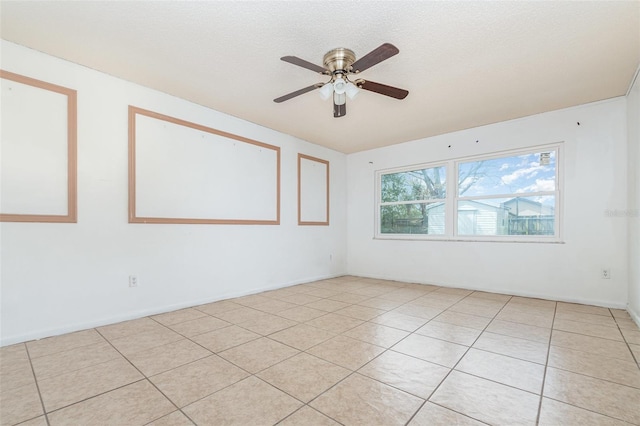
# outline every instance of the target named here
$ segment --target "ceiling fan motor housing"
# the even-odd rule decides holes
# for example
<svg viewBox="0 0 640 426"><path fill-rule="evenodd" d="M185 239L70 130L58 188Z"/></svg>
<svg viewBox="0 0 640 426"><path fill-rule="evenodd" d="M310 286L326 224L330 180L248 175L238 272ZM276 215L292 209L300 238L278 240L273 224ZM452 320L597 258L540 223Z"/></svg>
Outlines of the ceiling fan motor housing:
<svg viewBox="0 0 640 426"><path fill-rule="evenodd" d="M356 58L355 54L352 50L344 48L336 48L326 53L323 58L323 64L334 75L336 72L346 74L350 72L352 64L355 62Z"/></svg>

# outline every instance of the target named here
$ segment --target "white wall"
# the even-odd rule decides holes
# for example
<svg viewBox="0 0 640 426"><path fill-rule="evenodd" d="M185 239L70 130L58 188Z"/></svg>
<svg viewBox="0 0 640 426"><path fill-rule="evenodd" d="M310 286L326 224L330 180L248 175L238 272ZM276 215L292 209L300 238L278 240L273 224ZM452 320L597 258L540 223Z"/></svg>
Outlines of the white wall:
<svg viewBox="0 0 640 426"><path fill-rule="evenodd" d="M348 205L348 268L350 274L442 285L595 304L624 308L628 297L627 220L606 216L605 210L625 210L627 203L626 98L610 100L457 132L349 155L347 159ZM374 239L374 171L389 168L551 143L564 141L564 158L561 164L564 174L564 244L378 240ZM602 267L612 268L611 280L600 279Z"/></svg>
<svg viewBox="0 0 640 426"><path fill-rule="evenodd" d="M636 79L627 96L628 155L628 199L627 214L629 230L629 277L628 310L640 327L640 78L636 74Z"/></svg>
<svg viewBox="0 0 640 426"><path fill-rule="evenodd" d="M2 41L1 68L6 70L78 90L78 224L0 223L1 275L1 341L2 345L94 326L215 300L346 273L346 159L344 155L215 111L10 43ZM127 223L127 108L130 104L281 147L281 224L257 226L227 225L159 225ZM331 226L297 226L297 152L328 160L331 164ZM138 274L139 288L128 288L129 274Z"/></svg>

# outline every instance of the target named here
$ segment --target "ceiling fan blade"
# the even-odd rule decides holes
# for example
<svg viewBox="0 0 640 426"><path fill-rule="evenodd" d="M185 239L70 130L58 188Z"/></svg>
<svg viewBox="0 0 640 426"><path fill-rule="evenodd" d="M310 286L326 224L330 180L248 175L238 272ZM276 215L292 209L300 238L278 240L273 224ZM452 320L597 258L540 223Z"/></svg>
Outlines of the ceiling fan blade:
<svg viewBox="0 0 640 426"><path fill-rule="evenodd" d="M338 118L342 117L346 115L346 103L341 105L338 105L334 103L334 118Z"/></svg>
<svg viewBox="0 0 640 426"><path fill-rule="evenodd" d="M358 60L352 64L352 70L354 73L363 71L395 55L399 53L399 50L393 45L389 43L385 43L380 46Z"/></svg>
<svg viewBox="0 0 640 426"><path fill-rule="evenodd" d="M391 97L398 99L405 99L409 92L406 90L395 87L373 82L364 80L357 80L356 83L358 87L364 90L370 91Z"/></svg>
<svg viewBox="0 0 640 426"><path fill-rule="evenodd" d="M320 84L315 84L298 90L285 95L275 99L274 98L274 102L279 103L290 99L311 91L318 88L322 86L322 83L318 83Z"/></svg>
<svg viewBox="0 0 640 426"><path fill-rule="evenodd" d="M328 74L329 72L328 70L322 67L302 59L295 56L285 56L280 58L281 60L301 67L323 74Z"/></svg>

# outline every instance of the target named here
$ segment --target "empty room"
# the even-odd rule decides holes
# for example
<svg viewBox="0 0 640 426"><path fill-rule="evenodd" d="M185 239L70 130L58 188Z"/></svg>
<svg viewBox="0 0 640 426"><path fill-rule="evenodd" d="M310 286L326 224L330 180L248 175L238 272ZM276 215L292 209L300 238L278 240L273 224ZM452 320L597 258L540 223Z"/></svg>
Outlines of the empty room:
<svg viewBox="0 0 640 426"><path fill-rule="evenodd" d="M640 1L102 1L0 1L0 425L284 425L640 425Z"/></svg>

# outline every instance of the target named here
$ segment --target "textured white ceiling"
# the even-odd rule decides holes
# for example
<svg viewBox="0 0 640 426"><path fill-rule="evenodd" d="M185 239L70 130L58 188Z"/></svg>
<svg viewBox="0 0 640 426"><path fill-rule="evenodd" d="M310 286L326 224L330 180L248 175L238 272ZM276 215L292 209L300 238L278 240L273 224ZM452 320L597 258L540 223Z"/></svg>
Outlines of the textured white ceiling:
<svg viewBox="0 0 640 426"><path fill-rule="evenodd" d="M1 38L144 85L345 153L369 149L608 98L624 95L640 61L640 1L552 1L469 2L277 1L245 2L239 1L163 2L129 1L1 1ZM277 105L272 99L326 79L313 72L278 60L282 56L293 55L321 65L323 54L336 47L350 47L359 58L386 41L398 47L401 53L361 73L362 78L407 89L410 95L402 101L363 91L356 99L347 103L347 117L334 119L331 101L322 101L314 91Z"/></svg>

